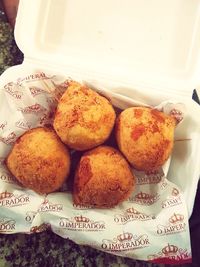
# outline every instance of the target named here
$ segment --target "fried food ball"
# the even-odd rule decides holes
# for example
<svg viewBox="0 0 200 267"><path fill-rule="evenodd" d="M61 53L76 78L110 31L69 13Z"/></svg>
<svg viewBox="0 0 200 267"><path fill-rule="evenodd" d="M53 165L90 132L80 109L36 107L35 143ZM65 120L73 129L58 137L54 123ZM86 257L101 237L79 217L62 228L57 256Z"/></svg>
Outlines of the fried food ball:
<svg viewBox="0 0 200 267"><path fill-rule="evenodd" d="M132 173L128 163L124 157L115 149L111 147L105 146L100 146L88 152L87 152L82 156L75 175L74 186L73 199L75 204L80 205L87 205L95 207L100 208L112 207L127 199L133 191L135 183L135 178Z"/></svg>
<svg viewBox="0 0 200 267"><path fill-rule="evenodd" d="M60 140L52 129L39 127L28 131L18 138L6 160L7 166L10 171L22 185L35 191L42 194L52 192L60 188L67 177L69 173L70 167L70 158L68 150L65 146Z"/></svg>
<svg viewBox="0 0 200 267"><path fill-rule="evenodd" d="M174 131L176 123L175 119L155 109L143 107L132 107L123 111L119 116L116 123L116 137L118 145L120 150L135 169L140 170L146 171L155 170L162 166L171 154L173 146L174 136Z"/></svg>
<svg viewBox="0 0 200 267"><path fill-rule="evenodd" d="M113 128L115 121L116 116L113 107L105 97L101 96L97 93L89 88L84 86L77 82L71 81L68 88L61 98L58 104L53 125L56 132L63 142L71 148L81 151L93 148L103 143L109 136Z"/></svg>

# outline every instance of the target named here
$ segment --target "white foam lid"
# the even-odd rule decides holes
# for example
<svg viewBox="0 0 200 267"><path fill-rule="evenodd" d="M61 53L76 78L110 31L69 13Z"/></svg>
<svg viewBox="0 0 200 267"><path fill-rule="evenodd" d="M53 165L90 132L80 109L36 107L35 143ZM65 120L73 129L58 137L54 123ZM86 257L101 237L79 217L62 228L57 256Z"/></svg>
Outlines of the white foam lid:
<svg viewBox="0 0 200 267"><path fill-rule="evenodd" d="M44 63L57 69L62 68L69 72L73 70L118 81L125 81L131 84L167 91L175 91L190 97L194 88L199 88L200 82L200 0L100 0L44 0L21 0L15 30L15 35L18 46L25 53L25 61L31 61L36 64Z"/></svg>

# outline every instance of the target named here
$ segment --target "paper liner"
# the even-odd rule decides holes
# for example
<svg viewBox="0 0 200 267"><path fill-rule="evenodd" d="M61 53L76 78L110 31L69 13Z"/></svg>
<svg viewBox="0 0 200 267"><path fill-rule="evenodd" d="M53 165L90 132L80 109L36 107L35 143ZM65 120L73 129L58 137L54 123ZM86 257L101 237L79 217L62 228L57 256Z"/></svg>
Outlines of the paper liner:
<svg viewBox="0 0 200 267"><path fill-rule="evenodd" d="M13 144L20 135L32 128L52 124L54 114L57 102L69 83L65 77L53 76L48 77L44 72L38 72L8 83L0 91L0 199L0 233L33 233L50 229L55 233L65 238L69 238L77 243L91 246L102 251L125 257L163 263L182 263L191 261L191 252L188 222L188 213L183 195L179 187L166 178L170 164L170 160L158 171L146 172L133 171L136 177L136 189L129 199L116 207L111 209L96 209L89 207L73 205L71 193L65 184L62 189L67 192L58 192L45 195L39 195L32 191L21 187L7 169L4 162ZM110 99L114 106L121 109L133 106L147 105L99 86L94 82L88 81L87 83L96 90ZM177 118L177 123L183 121L185 110L184 104L173 101L168 101L154 107Z"/></svg>

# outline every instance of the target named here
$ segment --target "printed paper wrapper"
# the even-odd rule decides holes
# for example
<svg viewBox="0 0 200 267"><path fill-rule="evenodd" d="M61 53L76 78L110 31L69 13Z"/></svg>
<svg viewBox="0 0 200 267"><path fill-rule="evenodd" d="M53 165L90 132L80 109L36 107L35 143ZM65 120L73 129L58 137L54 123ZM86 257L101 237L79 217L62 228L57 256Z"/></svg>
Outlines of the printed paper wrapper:
<svg viewBox="0 0 200 267"><path fill-rule="evenodd" d="M15 233L34 233L49 229L64 238L68 238L79 244L87 245L106 252L125 257L163 263L175 263L179 264L191 261L191 252L188 222L188 213L184 197L179 187L166 178L170 163L170 159L160 171L144 172L133 170L137 180L136 189L128 200L112 209L96 209L89 207L73 205L71 193L65 184L61 192L57 192L46 195L39 195L32 191L21 187L8 171L4 162L16 139L29 129L51 124L58 99L67 87L66 77L53 76L49 77L44 72L38 72L5 84L0 91L0 232L8 234ZM105 95L117 108L124 109L130 106L140 106L144 104L126 96L112 92L112 88L106 90L96 85L96 90ZM172 101L159 104L157 108L176 117L179 123L183 118L185 105ZM77 162L76 152L72 153L73 162Z"/></svg>

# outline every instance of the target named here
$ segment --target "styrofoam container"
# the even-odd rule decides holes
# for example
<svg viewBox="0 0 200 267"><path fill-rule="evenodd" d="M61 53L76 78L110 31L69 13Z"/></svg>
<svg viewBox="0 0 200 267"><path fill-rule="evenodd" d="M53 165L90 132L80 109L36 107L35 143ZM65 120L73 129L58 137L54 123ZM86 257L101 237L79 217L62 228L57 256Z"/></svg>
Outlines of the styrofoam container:
<svg viewBox="0 0 200 267"><path fill-rule="evenodd" d="M72 0L21 0L19 7L15 30L15 36L17 44L24 54L24 62L20 65L9 68L0 78L0 87L10 81L37 71L43 70L53 74L62 74L77 80L94 81L118 94L126 95L149 105L157 105L161 102L170 99L177 99L185 104L187 109L187 115L184 121L177 130L180 138L182 129L188 126L187 138L192 138L192 142L176 142L168 175L169 180L176 183L182 190L186 201L189 217L192 213L200 170L200 107L191 99L193 88L200 88L200 0L123 0L100 0ZM180 166L176 170L175 166Z"/></svg>

